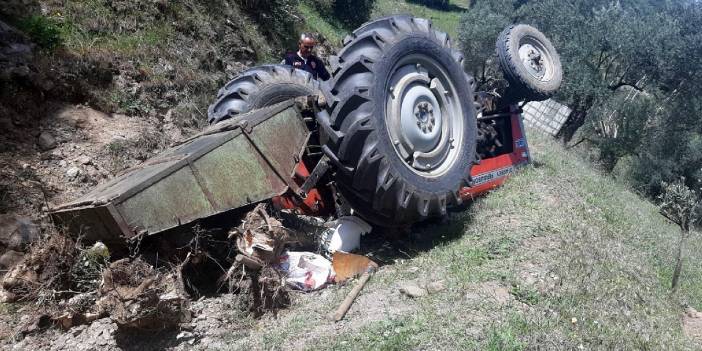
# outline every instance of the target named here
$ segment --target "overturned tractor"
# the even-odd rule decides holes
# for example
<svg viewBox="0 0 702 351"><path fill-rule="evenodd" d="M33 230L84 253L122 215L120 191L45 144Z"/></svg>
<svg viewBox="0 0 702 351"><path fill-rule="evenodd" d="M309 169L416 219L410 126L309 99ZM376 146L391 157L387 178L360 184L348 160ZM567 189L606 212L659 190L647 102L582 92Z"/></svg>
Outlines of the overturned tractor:
<svg viewBox="0 0 702 351"><path fill-rule="evenodd" d="M278 64L252 68L224 86L208 111L209 129L91 191L80 199L53 209L53 217L86 240L117 244L129 239L157 234L222 213L269 200L277 207L315 215L342 215L351 211L379 227L405 227L427 218L445 215L447 209L501 184L513 169L530 161L518 101L548 99L560 85L562 73L558 56L549 41L536 29L523 25L510 26L498 37L497 58L510 87L504 93L476 92L474 80L464 72L462 54L452 46L448 35L434 29L430 20L394 15L369 22L346 37L339 55L331 58L331 80L318 83L306 72Z"/></svg>

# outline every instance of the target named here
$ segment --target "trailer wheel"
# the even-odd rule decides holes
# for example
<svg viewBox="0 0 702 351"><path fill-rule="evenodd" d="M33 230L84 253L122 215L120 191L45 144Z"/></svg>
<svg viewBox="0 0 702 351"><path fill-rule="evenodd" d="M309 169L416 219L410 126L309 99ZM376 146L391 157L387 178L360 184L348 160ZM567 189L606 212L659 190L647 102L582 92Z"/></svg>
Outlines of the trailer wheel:
<svg viewBox="0 0 702 351"><path fill-rule="evenodd" d="M213 124L237 114L245 113L252 110L272 105L296 97L315 94L319 88L319 84L308 72L285 65L264 65L247 70L237 77L226 84L218 93L217 100L208 108L208 123Z"/></svg>
<svg viewBox="0 0 702 351"><path fill-rule="evenodd" d="M333 77L330 89L325 91L328 108L316 114L325 151L337 164L336 181L340 192L360 215L376 225L394 227L408 225L426 217L446 214L447 206L460 202L457 192L469 179L470 170L476 156L476 115L470 78L466 76L462 68L462 55L451 47L448 35L432 29L431 21L407 16L392 16L367 23L344 40L344 47L337 56L331 59Z"/></svg>
<svg viewBox="0 0 702 351"><path fill-rule="evenodd" d="M547 39L545 35L532 26L521 24L508 26L498 37L496 46L499 64L509 84L506 96L510 103L522 100L539 101L545 100L551 97L561 85L563 73L559 56L551 42Z"/></svg>

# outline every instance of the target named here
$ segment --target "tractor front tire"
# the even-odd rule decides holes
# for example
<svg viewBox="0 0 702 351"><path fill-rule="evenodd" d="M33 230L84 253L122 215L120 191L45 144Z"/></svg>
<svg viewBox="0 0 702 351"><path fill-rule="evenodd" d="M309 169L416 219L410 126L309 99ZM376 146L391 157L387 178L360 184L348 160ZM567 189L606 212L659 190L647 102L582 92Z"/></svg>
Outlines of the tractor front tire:
<svg viewBox="0 0 702 351"><path fill-rule="evenodd" d="M547 39L545 35L532 26L521 24L508 26L502 31L497 40L496 47L499 64L509 84L504 100L509 103L513 103L524 100L531 101L541 101L550 98L560 86L563 78L563 72L559 56L551 42Z"/></svg>
<svg viewBox="0 0 702 351"><path fill-rule="evenodd" d="M324 151L338 165L335 178L340 192L358 214L376 225L387 227L406 226L428 217L445 215L448 206L459 203L458 190L469 182L471 165L476 161L476 114L471 83L462 68L462 55L452 47L448 35L433 29L430 20L403 16L391 16L367 23L344 40L344 47L337 56L331 59L332 79L329 89L324 91L328 107L317 114Z"/></svg>
<svg viewBox="0 0 702 351"><path fill-rule="evenodd" d="M218 93L217 100L208 109L208 123L213 124L236 115L279 103L289 99L319 93L319 84L308 72L285 65L265 65L248 69L226 84Z"/></svg>

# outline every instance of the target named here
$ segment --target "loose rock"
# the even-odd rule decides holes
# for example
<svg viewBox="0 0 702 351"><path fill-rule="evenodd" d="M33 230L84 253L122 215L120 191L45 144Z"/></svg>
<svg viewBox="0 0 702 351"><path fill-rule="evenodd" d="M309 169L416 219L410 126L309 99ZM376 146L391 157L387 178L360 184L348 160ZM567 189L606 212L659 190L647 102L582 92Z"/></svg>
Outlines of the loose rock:
<svg viewBox="0 0 702 351"><path fill-rule="evenodd" d="M92 161L92 159L88 156L82 156L78 158L78 162L83 165L87 165L91 163Z"/></svg>
<svg viewBox="0 0 702 351"><path fill-rule="evenodd" d="M430 294L432 294L440 292L446 289L443 281L437 281L427 284L426 289Z"/></svg>
<svg viewBox="0 0 702 351"><path fill-rule="evenodd" d="M80 175L80 169L76 167L72 167L68 169L66 173L67 176L72 179L78 176L79 173Z"/></svg>
<svg viewBox="0 0 702 351"><path fill-rule="evenodd" d="M401 286L400 291L401 293L411 298L417 298L425 296L427 293L427 291L415 285L406 285L402 287Z"/></svg>
<svg viewBox="0 0 702 351"><path fill-rule="evenodd" d="M42 132L39 136L37 143L39 147L42 151L45 151L50 150L56 147L57 143L56 139L49 133L47 132Z"/></svg>
<svg viewBox="0 0 702 351"><path fill-rule="evenodd" d="M0 217L0 243L11 250L18 251L22 251L31 243L35 241L39 238L39 228L30 218L16 216L11 214L2 214Z"/></svg>

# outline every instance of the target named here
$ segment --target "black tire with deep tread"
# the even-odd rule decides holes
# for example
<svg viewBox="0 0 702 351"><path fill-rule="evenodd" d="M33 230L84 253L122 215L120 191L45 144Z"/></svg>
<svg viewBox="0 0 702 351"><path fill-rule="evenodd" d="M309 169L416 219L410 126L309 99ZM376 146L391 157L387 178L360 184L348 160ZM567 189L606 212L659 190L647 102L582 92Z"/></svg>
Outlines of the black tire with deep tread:
<svg viewBox="0 0 702 351"><path fill-rule="evenodd" d="M463 57L459 51L452 48L448 35L432 29L431 21L407 16L391 16L367 23L343 40L344 46L338 56L330 58L332 77L329 89L323 89L328 105L327 109L318 113L321 139L328 154L337 161L336 184L343 196L361 216L378 226L395 227L409 225L427 217L445 215L448 206L461 203L457 191L470 180L470 169L475 159L476 121L471 79L462 69ZM412 171L396 153L388 134L385 119L385 105L388 81L396 62L411 53L419 53L432 58L442 66L451 78L460 101L456 102L464 116L463 142L459 147L456 160L444 175L434 178L426 177Z"/></svg>
<svg viewBox="0 0 702 351"><path fill-rule="evenodd" d="M531 26L523 24L516 24L508 27L503 30L498 37L496 44L497 55L499 64L509 85L505 98L511 103L522 100L537 101L542 101L552 97L560 86L562 81L563 73L559 56L555 48L545 35L535 28ZM553 59L553 77L547 81L541 81L531 75L527 72L519 58L518 51L521 39L527 35L543 44L548 54Z"/></svg>
<svg viewBox="0 0 702 351"><path fill-rule="evenodd" d="M213 124L237 114L241 114L256 109L276 104L295 97L316 94L319 89L319 84L308 72L285 65L263 65L246 70L219 90L216 101L208 109L208 123Z"/></svg>

